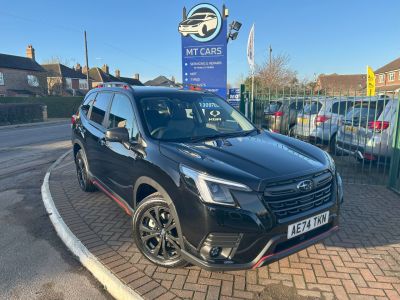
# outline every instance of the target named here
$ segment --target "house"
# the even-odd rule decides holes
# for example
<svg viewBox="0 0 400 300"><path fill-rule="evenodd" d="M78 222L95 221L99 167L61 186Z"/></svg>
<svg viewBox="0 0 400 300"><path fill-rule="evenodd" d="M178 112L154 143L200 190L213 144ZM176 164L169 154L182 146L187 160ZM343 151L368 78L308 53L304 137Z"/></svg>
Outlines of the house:
<svg viewBox="0 0 400 300"><path fill-rule="evenodd" d="M29 44L26 50L26 57L17 56L5 54L0 54L0 96L41 96L47 94L47 89L46 72L35 60L35 49Z"/></svg>
<svg viewBox="0 0 400 300"><path fill-rule="evenodd" d="M148 86L156 86L175 87L181 87L181 85L175 82L175 78L173 77L172 76L171 80L166 77L161 75L152 80L147 81L143 84L145 85Z"/></svg>
<svg viewBox="0 0 400 300"><path fill-rule="evenodd" d="M380 68L375 71L376 91L379 92L389 92L400 93L400 57Z"/></svg>
<svg viewBox="0 0 400 300"><path fill-rule="evenodd" d="M91 81L91 88L95 88L96 87L100 84L108 82L120 82L121 80L114 76L110 74L109 73L109 65L105 64L100 68L98 67L90 68L89 72L89 76ZM83 74L87 73L87 69L83 69Z"/></svg>
<svg viewBox="0 0 400 300"><path fill-rule="evenodd" d="M365 93L366 89L366 74L362 74L340 75L335 73L328 75L322 74L318 76L314 92L319 93L335 94L336 95L340 94L344 95L351 94L355 94L359 95Z"/></svg>
<svg viewBox="0 0 400 300"><path fill-rule="evenodd" d="M139 79L139 74L136 73L132 78L128 77L121 77L120 74L120 70L116 69L118 70L115 70L115 77L121 81L133 86L143 86L143 84Z"/></svg>
<svg viewBox="0 0 400 300"><path fill-rule="evenodd" d="M53 64L43 64L42 66L47 72L47 79L48 91L49 95L58 95L62 96L71 95L84 95L88 90L89 85L88 84L86 75L83 74L80 64L77 64L75 68L70 68L60 63L55 63Z"/></svg>

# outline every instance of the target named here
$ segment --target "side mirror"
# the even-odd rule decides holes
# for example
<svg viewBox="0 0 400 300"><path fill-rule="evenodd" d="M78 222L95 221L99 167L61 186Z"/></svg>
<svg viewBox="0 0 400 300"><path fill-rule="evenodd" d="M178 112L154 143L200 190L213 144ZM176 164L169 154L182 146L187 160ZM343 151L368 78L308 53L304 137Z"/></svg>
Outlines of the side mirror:
<svg viewBox="0 0 400 300"><path fill-rule="evenodd" d="M124 144L129 142L129 134L128 130L124 127L116 127L107 130L105 136L105 140L111 142L119 142Z"/></svg>

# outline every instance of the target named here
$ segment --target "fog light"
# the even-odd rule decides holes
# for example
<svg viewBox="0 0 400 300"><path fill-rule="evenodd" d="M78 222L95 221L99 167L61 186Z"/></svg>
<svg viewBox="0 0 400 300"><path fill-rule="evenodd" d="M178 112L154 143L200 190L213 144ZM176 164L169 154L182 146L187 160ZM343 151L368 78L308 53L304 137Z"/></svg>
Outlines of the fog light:
<svg viewBox="0 0 400 300"><path fill-rule="evenodd" d="M212 247L210 250L209 254L211 258L215 258L219 256L222 250L222 248L220 247Z"/></svg>

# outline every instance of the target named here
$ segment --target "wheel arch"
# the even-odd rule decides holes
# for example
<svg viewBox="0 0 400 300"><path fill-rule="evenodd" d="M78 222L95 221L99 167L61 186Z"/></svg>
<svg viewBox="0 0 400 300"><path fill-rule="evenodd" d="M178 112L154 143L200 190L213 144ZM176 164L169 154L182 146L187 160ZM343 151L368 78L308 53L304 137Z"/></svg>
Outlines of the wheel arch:
<svg viewBox="0 0 400 300"><path fill-rule="evenodd" d="M138 203L142 200L151 194L147 195L137 203L137 198L138 192L141 186L150 187L155 190L155 193L159 193L167 203L174 215L174 217L178 226L179 236L181 245L184 250L184 240L182 230L180 223L180 219L173 201L170 195L164 187L158 182L154 179L150 177L146 176L140 176L136 181L134 185L133 192L133 207L135 211Z"/></svg>

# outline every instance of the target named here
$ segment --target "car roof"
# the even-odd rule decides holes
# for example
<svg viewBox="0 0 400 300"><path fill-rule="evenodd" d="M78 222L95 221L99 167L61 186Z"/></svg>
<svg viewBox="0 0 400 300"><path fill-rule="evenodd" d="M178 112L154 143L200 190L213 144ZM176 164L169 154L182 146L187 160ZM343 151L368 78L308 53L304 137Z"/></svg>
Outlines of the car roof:
<svg viewBox="0 0 400 300"><path fill-rule="evenodd" d="M103 91L121 92L121 90L125 92L132 93L133 97L153 96L156 94L160 94L160 96L180 93L185 94L183 93L190 94L212 94L212 93L204 90L196 91L177 88L172 87L154 86L130 86L128 88L114 87L104 87L96 88L90 91L100 92Z"/></svg>

